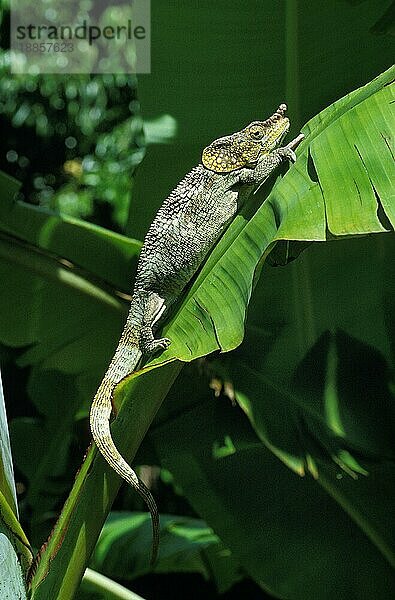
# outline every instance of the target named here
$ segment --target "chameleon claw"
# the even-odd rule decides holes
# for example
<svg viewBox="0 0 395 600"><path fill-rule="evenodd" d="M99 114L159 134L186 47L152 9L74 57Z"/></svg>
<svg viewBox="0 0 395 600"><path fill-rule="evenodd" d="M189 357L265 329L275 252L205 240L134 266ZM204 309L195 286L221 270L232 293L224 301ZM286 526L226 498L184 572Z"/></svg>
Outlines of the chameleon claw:
<svg viewBox="0 0 395 600"><path fill-rule="evenodd" d="M170 346L171 342L172 341L168 338L161 338L157 340L155 340L157 349L161 349L165 350L166 349Z"/></svg>
<svg viewBox="0 0 395 600"><path fill-rule="evenodd" d="M292 150L296 149L296 148L305 137L304 134L301 133L289 143L286 147L286 148L290 148Z"/></svg>
<svg viewBox="0 0 395 600"><path fill-rule="evenodd" d="M299 134L299 135L283 148L279 148L278 151L282 157L290 161L290 162L295 163L297 158L295 153L294 151L299 144L304 138L304 134Z"/></svg>
<svg viewBox="0 0 395 600"><path fill-rule="evenodd" d="M148 354L151 354L156 353L162 350L166 350L169 346L171 342L168 338L158 338L160 339L155 339L148 344L144 347L144 352Z"/></svg>

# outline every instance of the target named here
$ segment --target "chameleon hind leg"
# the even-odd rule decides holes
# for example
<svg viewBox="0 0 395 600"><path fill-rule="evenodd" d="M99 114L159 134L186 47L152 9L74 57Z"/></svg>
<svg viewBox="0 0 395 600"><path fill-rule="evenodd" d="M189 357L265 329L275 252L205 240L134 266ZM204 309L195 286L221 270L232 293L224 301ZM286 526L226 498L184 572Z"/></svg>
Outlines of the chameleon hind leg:
<svg viewBox="0 0 395 600"><path fill-rule="evenodd" d="M153 329L155 325L160 319L167 308L164 299L160 297L157 293L151 292L147 296L144 307L144 311L140 334L140 347L143 354L151 354L167 348L170 344L170 340L167 338L154 338Z"/></svg>

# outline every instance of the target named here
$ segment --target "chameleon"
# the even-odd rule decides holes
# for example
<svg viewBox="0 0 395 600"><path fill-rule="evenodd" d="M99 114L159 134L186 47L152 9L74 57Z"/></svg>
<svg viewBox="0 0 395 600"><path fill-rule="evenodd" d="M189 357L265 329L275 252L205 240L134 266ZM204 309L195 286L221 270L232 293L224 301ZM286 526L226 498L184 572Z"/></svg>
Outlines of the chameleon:
<svg viewBox="0 0 395 600"><path fill-rule="evenodd" d="M115 352L93 400L90 412L90 425L93 438L100 453L112 468L139 493L146 503L151 515L153 536L151 564L155 564L159 546L159 516L155 501L151 493L117 449L111 436L110 425L113 392L119 382L136 370L142 358L166 349L171 341L164 337L156 338L154 334L160 321L194 275L215 243L238 210L239 187L245 184L258 186L285 160L293 162L297 159L294 150L303 137L302 133L283 148L279 145L291 126L286 114L287 106L282 103L269 118L263 121L254 121L243 129L227 136L216 139L203 150L200 163L185 176L162 204L150 226L143 243L138 262L137 273L128 316Z"/></svg>

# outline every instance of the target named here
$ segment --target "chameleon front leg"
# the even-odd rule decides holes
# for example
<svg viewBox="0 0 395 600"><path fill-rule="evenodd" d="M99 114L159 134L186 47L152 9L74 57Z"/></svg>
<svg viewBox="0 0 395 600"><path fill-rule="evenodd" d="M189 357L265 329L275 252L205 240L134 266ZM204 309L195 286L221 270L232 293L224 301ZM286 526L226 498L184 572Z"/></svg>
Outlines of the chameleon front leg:
<svg viewBox="0 0 395 600"><path fill-rule="evenodd" d="M304 134L300 134L284 147L278 148L260 158L257 164L254 168L244 168L240 170L239 178L239 182L245 184L262 184L278 166L285 160L292 162L296 162L296 155L294 151L304 137Z"/></svg>

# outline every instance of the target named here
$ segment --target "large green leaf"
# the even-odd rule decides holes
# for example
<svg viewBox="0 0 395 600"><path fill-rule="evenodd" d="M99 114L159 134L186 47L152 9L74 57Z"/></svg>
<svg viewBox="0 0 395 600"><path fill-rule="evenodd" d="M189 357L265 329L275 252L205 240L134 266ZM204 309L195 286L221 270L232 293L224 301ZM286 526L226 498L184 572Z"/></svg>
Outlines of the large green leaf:
<svg viewBox="0 0 395 600"><path fill-rule="evenodd" d="M270 488L277 485L281 465L269 460L266 471L256 470L260 444L251 432L240 435L247 429L238 409L228 410L224 416L223 404L229 404L229 398L207 399L209 406L198 419L200 405L207 396L207 386L189 370L170 393L150 434L161 463L171 469L191 504L209 523L257 581L270 586L276 596L290 598L333 598L333 572L338 573L336 597L349 598L349 589L356 589L355 598L370 598L372 591L365 588L359 572L371 569L372 555L376 554L375 562L380 563L390 587L395 558L394 481L395 431L392 363L393 365L395 284L393 265L395 235L385 235L313 245L296 261L284 268L264 268L250 307L244 343L232 353L220 355L206 366L209 378L221 376L229 393L242 407L260 439L272 453L297 474L305 475L297 486L300 491L296 497L285 488L282 497L274 500ZM297 515L304 528L297 541L288 545L288 514ZM318 552L325 557L326 568L321 570L319 580L312 573L312 556ZM381 578L372 569L371 574L377 585L374 598L386 599L389 587L381 588ZM304 593L293 574L289 573L289 563L307 579ZM228 472L230 481L226 483L222 461L231 456L234 473ZM353 548L344 544L344 526L351 538L358 529L358 541ZM257 548L266 548L270 557L268 569L264 560L256 561ZM320 520L311 517L311 501L323 507ZM355 569L343 561L348 547L355 557ZM243 457L245 450L256 453L249 464ZM250 526L258 518L265 519L265 527ZM231 490L232 482L241 480L240 490ZM270 569L278 575L273 582ZM322 530L332 531L329 539Z"/></svg>
<svg viewBox="0 0 395 600"><path fill-rule="evenodd" d="M247 322L246 339L240 348L221 359L222 376L234 380L242 404L262 439L287 453L283 458L294 462L294 467L299 473L307 465L301 445L300 416L316 421L310 430L317 433L317 421L326 427L340 447L344 444L371 459L394 457L391 381L391 367L393 363L394 305L395 284L392 260L395 248L395 236L387 235L361 240L344 240L335 244L313 246L296 262L282 269L266 268L256 291Z"/></svg>
<svg viewBox="0 0 395 600"><path fill-rule="evenodd" d="M27 599L24 581L21 568L14 548L6 536L0 532L0 571L1 575L0 584L0 600L14 600L16 597L19 600L25 600Z"/></svg>
<svg viewBox="0 0 395 600"><path fill-rule="evenodd" d="M17 189L15 181L0 173L0 185L5 191L0 207L0 266L2 279L9 281L9 286L2 288L0 295L1 307L0 326L2 343L12 346L33 345L20 360L20 364L34 364L50 357L45 366L69 373L81 371L78 355L86 351L97 322L102 322L102 331L109 324L110 339L114 336L117 318L120 328L125 309L116 288L107 285L125 287L125 272L133 272L140 247L139 243L90 224L57 215L21 202L13 202L13 195ZM109 354L104 349L104 357L95 359L104 366ZM97 307L97 314L92 314L92 300ZM51 306L57 307L56 311L48 311ZM29 318L26 324L26 313Z"/></svg>
<svg viewBox="0 0 395 600"><path fill-rule="evenodd" d="M393 63L393 37L372 33L373 26L388 8L389 0L367 0L349 5L345 2L330 2L322 0L307 3L296 0L275 3L270 0L246 0L241 4L224 0L200 0L197 8L192 2L166 1L152 3L152 74L139 76L139 97L144 117L152 118L169 113L178 124L175 144L150 147L137 173L129 220L129 233L134 237L142 238L157 208L175 184L200 158L202 148L213 139L236 130L256 119L266 118L282 102L288 103L291 122L291 134L297 134L301 126L326 106L370 80Z"/></svg>
<svg viewBox="0 0 395 600"><path fill-rule="evenodd" d="M283 178L278 179L266 202L260 206L257 195L250 197L212 253L199 275L177 307L173 318L163 329L172 340L171 348L149 364L148 369L179 359L190 360L218 349L229 350L237 346L243 338L245 311L250 295L257 266L277 239L326 240L326 225L325 212L335 214L344 197L326 195L328 183L325 177L328 170L335 178L338 168L343 175L343 150L345 146L350 150L348 156L363 182L376 177L380 183L380 200L388 218L392 219L390 190L385 175L393 163L387 142L388 130L383 125L389 117L390 102L393 96L393 70L389 70L366 86L337 102L335 108L306 126L306 140L300 149L298 161ZM41 598L50 592L54 596L72 589L82 572L83 558L88 556L119 484L113 474L89 453L33 580L34 598ZM147 372L143 378L136 374L118 387L117 401L124 400L113 428L114 439L128 460L132 460L137 447L180 368L180 364L173 364L157 373ZM373 206L367 184L362 191L349 185L349 211L340 210L344 233L366 233L385 230L376 216L377 204ZM370 156L370 136L381 141L379 160L377 156L366 171L360 171L361 158L354 146L359 144L354 136L344 136L345 123L351 124L362 114L366 118L362 152ZM361 193L367 195L362 210L365 219L355 219L355 202L360 201ZM333 152L333 160L330 164L321 159L328 150L328 142ZM93 512L90 499L98 493L102 498ZM339 185L339 195L343 186L334 178L333 185ZM85 525L83 538L81 527L82 521ZM134 423L132 435L129 423ZM311 179L311 160L314 168Z"/></svg>
<svg viewBox="0 0 395 600"><path fill-rule="evenodd" d="M0 371L0 490L16 517L18 516L17 502L13 467L7 421L1 375Z"/></svg>
<svg viewBox="0 0 395 600"><path fill-rule="evenodd" d="M19 366L37 365L31 374L29 389L31 399L37 410L36 416L16 418L11 425L11 433L17 466L27 478L27 495L25 504L29 509L32 540L39 547L52 527L60 501L72 482L72 472L77 468L78 462L71 463L69 452L74 433L74 421L83 404L87 404L108 361L121 329L127 308L122 296L113 286L126 285L126 273L134 268L140 244L94 226L44 211L12 199L18 185L2 174L0 180L4 193L0 208L0 272L2 280L7 282L0 291L0 335L2 343L15 347L25 347L25 351L19 354ZM81 366L81 356L86 358ZM84 453L81 447L80 461Z"/></svg>
<svg viewBox="0 0 395 600"><path fill-rule="evenodd" d="M77 588L108 512L121 484L120 478L108 466L92 447L77 475L76 480L46 547L41 556L31 583L32 589L31 595L34 599L51 597L56 598L70 597ZM150 372L143 377L135 376L128 383L128 392L133 386L133 403L125 403L124 407L114 423L113 433L121 451L128 457L134 456L149 425L180 369L179 363L172 363L154 372ZM124 435L125 427L130 432L133 428L133 435ZM118 397L122 389L125 385L119 386Z"/></svg>
<svg viewBox="0 0 395 600"><path fill-rule="evenodd" d="M61 216L53 212L19 201L15 202L15 195L20 185L16 180L0 172L0 191L1 195L0 210L0 226L1 238L4 242L17 239L23 246L32 245L29 249L39 248L56 257L67 257L70 264L64 263L59 266L74 268L77 274L90 274L90 278L94 277L101 282L105 281L123 290L130 291L125 282L125 272L134 273L137 255L142 245L138 242L92 224L71 217Z"/></svg>
<svg viewBox="0 0 395 600"><path fill-rule="evenodd" d="M7 596L8 589L15 591L22 585L24 591L24 584L22 578L22 566L25 573L31 564L32 553L26 536L18 520L18 511L13 467L3 391L2 382L0 372L0 571L2 575L0 581L0 597L5 599L12 596Z"/></svg>
<svg viewBox="0 0 395 600"><path fill-rule="evenodd" d="M370 83L340 100L302 128L307 137L299 149L299 160L290 169L287 176L277 181L264 204L259 205L258 195L250 196L208 259L200 275L184 298L173 322L164 328L165 335L172 340L172 346L154 364L175 356L183 360L189 360L218 349L225 351L234 349L243 339L245 311L251 292L254 275L258 264L277 240L325 241L328 233L359 234L386 231L377 216L378 208L382 208L391 224L395 225L394 198L391 182L395 177L395 166L389 142L395 121L391 104L395 96L394 69L391 69ZM364 122L363 129L359 129L361 118ZM331 162L325 159L330 152ZM326 215L338 215L331 219Z"/></svg>
<svg viewBox="0 0 395 600"><path fill-rule="evenodd" d="M169 1L153 4L153 73L140 78L140 97L146 116L156 117L161 112L178 124L177 145L152 148L142 167L138 184L134 190L136 202L130 215L130 230L141 237L158 205L185 172L198 161L202 146L215 136L234 130L254 118L265 116L281 101L288 101L294 130L331 101L368 80L393 61L393 43L389 37L372 35L371 30L387 8L388 0L369 0L354 6L323 1L305 4L289 1L273 8L273 2L248 0L241 6L231 6L224 0L214 3L204 0L197 9L189 3ZM9 267L1 275L10 284L1 290L1 301L11 296L16 310L9 310L0 327L6 340L13 345L28 343L33 345L20 362L49 367L73 375L78 372L76 386L80 392L80 402L86 405L115 342L124 314L120 303L113 305L114 295L104 284L104 279L128 293L130 280L129 241L125 238L111 238L102 230L94 230L85 236L79 224L37 211L20 210L21 204L8 207L0 203L2 228L9 236L3 255ZM152 404L139 421L139 406L122 409L119 438L133 437L137 443L127 448L130 458L164 394L152 394ZM106 499L98 513L86 514L86 523L93 531L86 544L77 524L85 508L77 516L69 530L70 540L61 560L65 561L77 538L74 564L86 557L109 505ZM76 272L82 279L72 278L72 285L64 285L64 279L70 280L70 270L52 261L31 260L32 247L22 243L22 253L13 253L14 236L50 251L89 271ZM364 205L368 204L363 219L357 210L358 226L387 227L380 207L380 220L374 219L372 196L362 173ZM82 496L75 494L56 532L49 559L55 555L75 502L83 501ZM51 383L56 377L47 377L47 385L39 388L50 399L58 392L57 406L67 411L66 400ZM78 287L82 299L87 294L93 307L90 321L84 299L81 315L75 298L68 304L68 294ZM309 177L299 178L300 185L313 186L318 180L311 158L307 164ZM38 283L49 280L61 287L61 294L43 293ZM229 327L233 329L232 342L237 343L242 326L240 317L235 327L230 314ZM56 421L45 413L45 433L53 438ZM333 211L330 216L332 231L342 231L344 213L340 223ZM94 484L86 489L88 506L97 493ZM315 190L320 216L324 222L320 192ZM146 406L143 378L138 398ZM293 224L297 236L303 226L296 218ZM135 435L128 418L136 421L139 432ZM51 598L56 592L48 587L42 591ZM369 177L373 177L376 164L369 164ZM347 149L346 158L354 161L355 155ZM322 182L329 191L325 173L321 172ZM310 205L302 218L313 216ZM47 480L43 468L40 487ZM88 470L83 470L78 482L83 481ZM110 484L109 500L116 489ZM298 311L309 312L309 303ZM31 278L33 270L37 277L33 286ZM313 342L310 325L306 331ZM133 394L133 386L129 383L128 393ZM59 573L59 581L63 578L62 564ZM89 328L81 329L88 318ZM75 332L75 344L69 336ZM244 215L249 219L253 208ZM157 386L165 383L158 377ZM78 567L72 576L78 578ZM380 198L384 206L385 192ZM309 229L314 233L314 221ZM15 267L16 255L20 266ZM38 302L31 301L37 294Z"/></svg>
<svg viewBox="0 0 395 600"><path fill-rule="evenodd" d="M77 388L75 377L51 370L46 371L44 377L38 369L33 369L28 386L29 397L40 415L33 417L20 417L13 419L10 425L10 434L15 451L14 456L20 472L26 477L27 483L24 505L29 507L29 530L32 543L40 545L47 536L57 515L60 498L65 497L73 482L74 472L78 467L81 457L75 455L75 438L76 434L75 419L85 395Z"/></svg>
<svg viewBox="0 0 395 600"><path fill-rule="evenodd" d="M311 476L302 478L286 467L261 444L239 410L223 397L216 400L205 393L197 379L188 374L171 393L170 398L176 405L181 392L190 399L189 409L174 414L173 419L158 426L151 434L160 454L162 464L171 471L196 511L210 524L252 577L277 597L305 600L309 598L329 599L333 598L384 599L391 596L394 584L392 536L387 524L391 519L386 511L393 496L395 477L393 466L386 464L372 466L369 479L340 478L337 467L318 461L321 474L318 482Z"/></svg>

